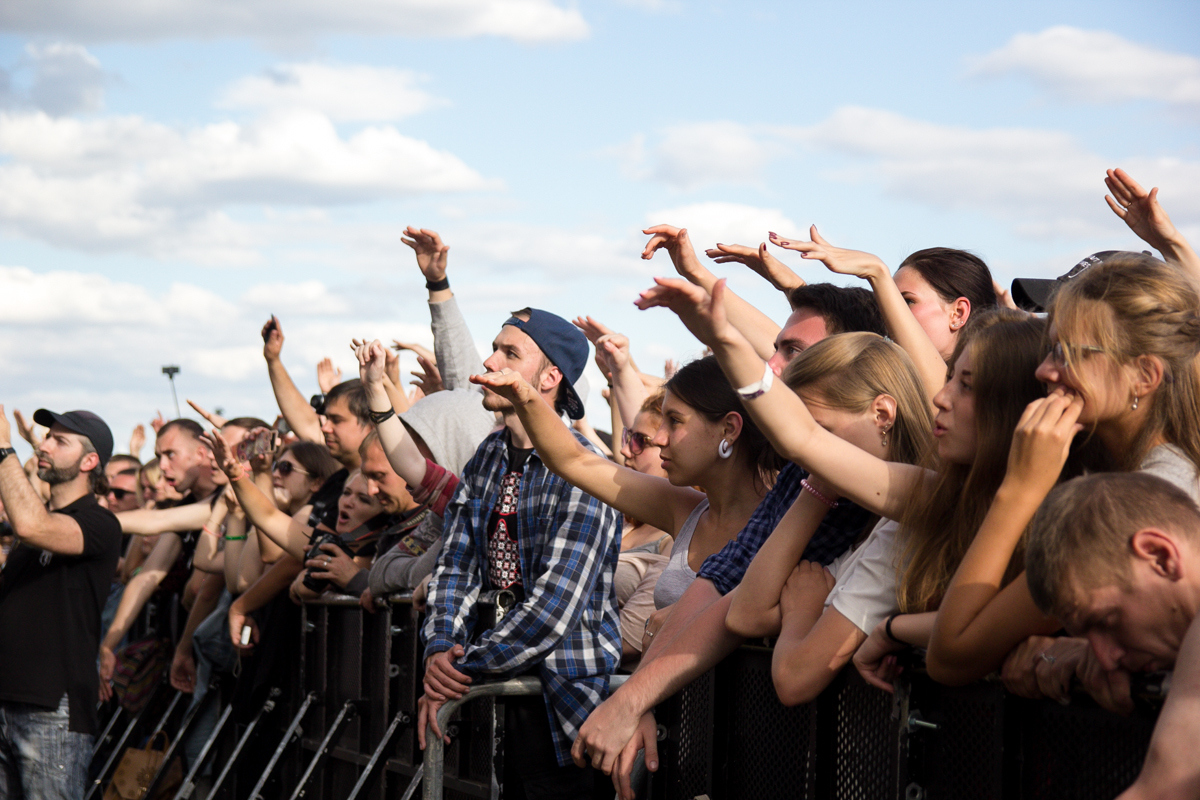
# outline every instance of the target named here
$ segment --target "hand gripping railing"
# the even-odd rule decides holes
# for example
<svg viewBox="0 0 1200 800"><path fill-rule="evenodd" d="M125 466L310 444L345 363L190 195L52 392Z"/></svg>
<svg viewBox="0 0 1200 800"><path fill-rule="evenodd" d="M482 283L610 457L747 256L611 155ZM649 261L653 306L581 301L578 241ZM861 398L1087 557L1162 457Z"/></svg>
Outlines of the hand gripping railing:
<svg viewBox="0 0 1200 800"><path fill-rule="evenodd" d="M451 714L464 704L480 698L503 696L530 696L540 694L542 690L541 680L534 676L524 676L501 682L480 684L471 688L458 699L449 700L440 707L437 713L438 729L446 731ZM422 800L442 800L445 756L443 739L433 734L431 727L427 732L423 763L413 782L405 793L404 798L411 797L417 781L422 781ZM610 689L616 689L626 681L629 675L612 675L609 679Z"/></svg>

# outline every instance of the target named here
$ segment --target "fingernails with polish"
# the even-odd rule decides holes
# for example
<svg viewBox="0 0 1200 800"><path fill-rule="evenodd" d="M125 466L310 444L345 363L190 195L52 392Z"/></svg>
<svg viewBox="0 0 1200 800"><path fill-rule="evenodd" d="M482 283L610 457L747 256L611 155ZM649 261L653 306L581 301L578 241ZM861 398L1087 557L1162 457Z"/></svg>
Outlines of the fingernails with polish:
<svg viewBox="0 0 1200 800"><path fill-rule="evenodd" d="M769 237L773 239L775 239L779 238L777 233L769 231Z"/></svg>

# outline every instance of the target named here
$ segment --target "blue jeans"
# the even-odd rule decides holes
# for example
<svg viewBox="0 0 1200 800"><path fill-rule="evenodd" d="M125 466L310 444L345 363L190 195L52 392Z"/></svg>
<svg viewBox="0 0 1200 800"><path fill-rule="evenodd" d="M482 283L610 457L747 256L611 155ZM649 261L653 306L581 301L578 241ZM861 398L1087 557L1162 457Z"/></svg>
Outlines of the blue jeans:
<svg viewBox="0 0 1200 800"><path fill-rule="evenodd" d="M237 658L228 630L228 611L233 601L232 594L223 589L217 605L211 614L197 626L193 636L193 655L196 668L195 688L191 706L199 705L203 700L214 673L227 673L232 671ZM214 730L221 710L219 702L213 702L200 712L183 744L189 767L199 756L203 746ZM211 761L202 774L208 775L211 771Z"/></svg>
<svg viewBox="0 0 1200 800"><path fill-rule="evenodd" d="M0 703L0 800L80 800L84 794L94 737L89 734L69 731L69 699L65 694L56 710L16 703Z"/></svg>

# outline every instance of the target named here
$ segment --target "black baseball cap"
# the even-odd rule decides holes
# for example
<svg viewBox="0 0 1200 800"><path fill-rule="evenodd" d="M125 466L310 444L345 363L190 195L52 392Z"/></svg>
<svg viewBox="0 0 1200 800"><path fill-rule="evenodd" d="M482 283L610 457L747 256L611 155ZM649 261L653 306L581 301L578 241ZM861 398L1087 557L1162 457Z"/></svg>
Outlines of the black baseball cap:
<svg viewBox="0 0 1200 800"><path fill-rule="evenodd" d="M530 336L553 365L559 368L564 377L566 396L566 410L569 418L575 420L584 417L584 404L573 386L581 376L589 355L588 340L580 330L564 319L552 313L538 309L527 309L530 318L527 322L513 315L503 324L515 326Z"/></svg>
<svg viewBox="0 0 1200 800"><path fill-rule="evenodd" d="M1076 264L1071 270L1055 279L1018 278L1013 281L1011 288L1011 297L1018 307L1031 312L1045 312L1051 304L1053 297L1066 282L1077 277L1088 269L1117 257L1152 255L1148 252L1140 253L1125 251L1101 251L1088 256Z"/></svg>
<svg viewBox="0 0 1200 800"><path fill-rule="evenodd" d="M104 467L111 457L113 448L113 437L109 426L97 415L92 412L84 410L71 411L60 414L44 409L39 409L32 415L35 422L48 428L57 423L72 432L88 438L100 459L100 468Z"/></svg>

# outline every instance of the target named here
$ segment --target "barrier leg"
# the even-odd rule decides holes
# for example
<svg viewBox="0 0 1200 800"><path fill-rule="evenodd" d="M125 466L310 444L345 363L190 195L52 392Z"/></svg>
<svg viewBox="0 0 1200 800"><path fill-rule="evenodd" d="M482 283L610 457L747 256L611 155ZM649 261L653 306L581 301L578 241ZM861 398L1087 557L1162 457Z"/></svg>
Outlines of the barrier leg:
<svg viewBox="0 0 1200 800"><path fill-rule="evenodd" d="M115 767L127 743L151 704L147 704L127 725L102 768L90 785L83 800L90 800L95 795L103 784L105 779ZM168 711L173 710L178 699L177 696L170 705Z"/></svg>
<svg viewBox="0 0 1200 800"><path fill-rule="evenodd" d="M188 711L175 737L171 742L157 771L143 797L154 797L162 780L165 775L190 727L201 709L209 702L214 702L218 694L216 681L214 681L201 703Z"/></svg>
<svg viewBox="0 0 1200 800"><path fill-rule="evenodd" d="M283 753L296 734L301 722L311 706L317 700L316 692L309 692L285 731L281 741L272 755L249 795L247 800L259 800L260 794L274 769L282 757Z"/></svg>
<svg viewBox="0 0 1200 800"><path fill-rule="evenodd" d="M402 711L396 714L378 745L373 752L368 762L351 792L344 800L355 800L369 782L377 765L383 757L383 753L400 725L411 722L411 717ZM411 796L411 791L415 788L411 784L403 800ZM419 767L418 775L422 772Z"/></svg>
<svg viewBox="0 0 1200 800"><path fill-rule="evenodd" d="M344 704L331 725L326 735L301 777L295 790L291 796L290 800L298 800L305 795L307 785L316 769L330 748L335 737L340 733L342 728L356 713L358 701L348 700Z"/></svg>
<svg viewBox="0 0 1200 800"><path fill-rule="evenodd" d="M268 699L259 710L239 738L229 758L213 783L209 794L209 798L215 797L223 783L231 772L248 740L255 730L262 717L273 710L276 705L276 699L282 691L274 687L270 690Z"/></svg>
<svg viewBox="0 0 1200 800"><path fill-rule="evenodd" d="M232 704L227 704L223 710L212 732L202 748L195 762L189 766L189 770L181 786L174 796L174 800L188 800L195 788L195 780L213 747L223 731L224 727L232 713Z"/></svg>
<svg viewBox="0 0 1200 800"><path fill-rule="evenodd" d="M118 705L117 709L112 715L101 733L96 739L90 760L94 760L115 727L125 710L123 706Z"/></svg>

